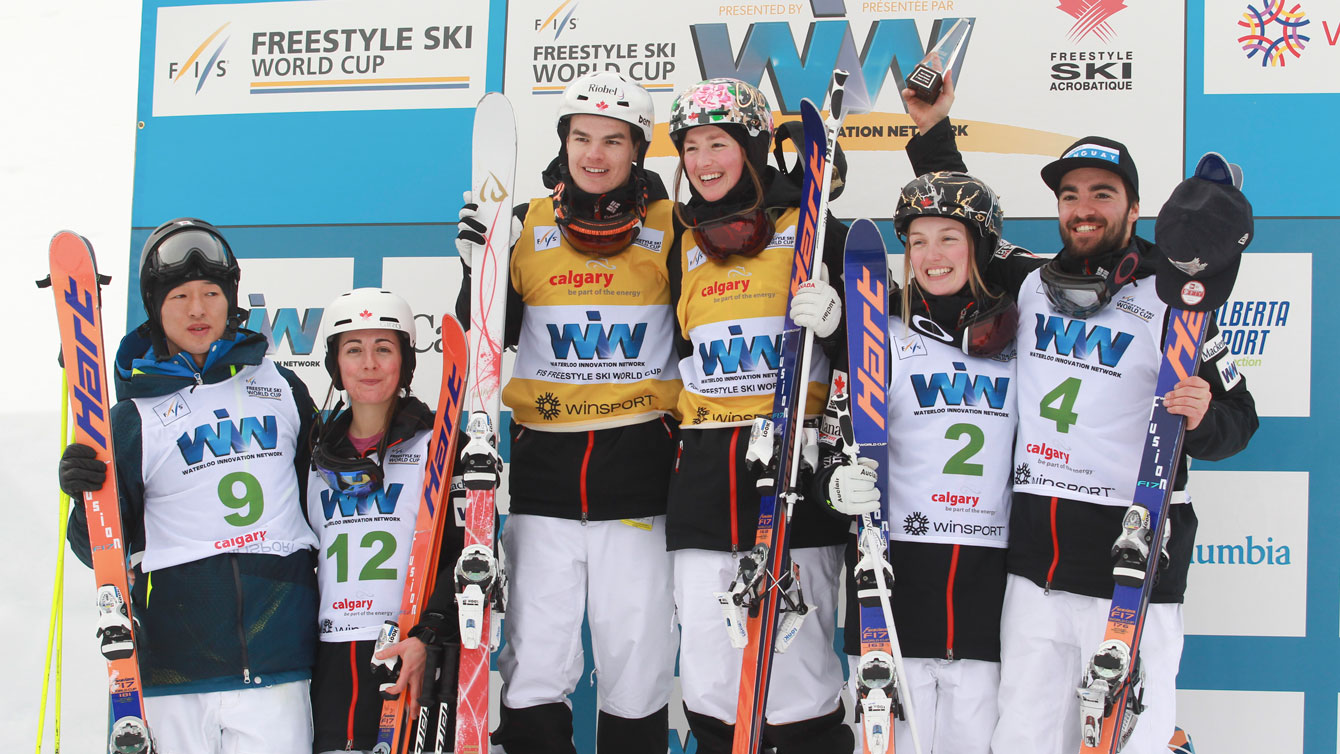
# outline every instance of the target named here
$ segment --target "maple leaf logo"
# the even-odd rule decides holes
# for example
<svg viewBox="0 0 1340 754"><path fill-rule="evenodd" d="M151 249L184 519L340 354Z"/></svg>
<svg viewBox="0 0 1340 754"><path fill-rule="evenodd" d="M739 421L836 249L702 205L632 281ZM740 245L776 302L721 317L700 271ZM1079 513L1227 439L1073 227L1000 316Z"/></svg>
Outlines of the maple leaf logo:
<svg viewBox="0 0 1340 754"><path fill-rule="evenodd" d="M841 394L845 393L846 386L846 382L840 374L834 378L834 386L837 393Z"/></svg>
<svg viewBox="0 0 1340 754"><path fill-rule="evenodd" d="M1106 43L1115 37L1115 32L1107 21L1112 16L1127 7L1123 0L1059 0L1058 8L1076 20L1068 35L1072 42L1077 42L1092 33Z"/></svg>
<svg viewBox="0 0 1340 754"><path fill-rule="evenodd" d="M359 313L359 317L364 320L368 320L373 316L371 312L366 309Z"/></svg>
<svg viewBox="0 0 1340 754"><path fill-rule="evenodd" d="M602 111L606 110L609 106L608 103L602 100L596 104L596 108Z"/></svg>

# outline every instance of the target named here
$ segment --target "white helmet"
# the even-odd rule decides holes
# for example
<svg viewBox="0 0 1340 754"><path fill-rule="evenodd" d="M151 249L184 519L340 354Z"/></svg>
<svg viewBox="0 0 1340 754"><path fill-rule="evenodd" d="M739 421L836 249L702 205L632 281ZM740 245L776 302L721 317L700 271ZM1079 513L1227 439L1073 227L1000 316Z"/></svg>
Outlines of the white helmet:
<svg viewBox="0 0 1340 754"><path fill-rule="evenodd" d="M325 365L337 389L341 389L335 340L340 333L366 329L384 329L402 333L408 346L402 352L402 387L407 387L415 366L416 327L412 310L402 297L392 292L375 288L358 288L340 295L326 309L323 316L323 327L326 345Z"/></svg>
<svg viewBox="0 0 1340 754"><path fill-rule="evenodd" d="M589 74L577 79L564 90L557 114L557 119L560 136L565 137L564 119L574 114L587 114L608 117L629 123L634 128L642 131L644 145L650 144L653 135L654 107L650 94L637 83L616 72L607 71Z"/></svg>

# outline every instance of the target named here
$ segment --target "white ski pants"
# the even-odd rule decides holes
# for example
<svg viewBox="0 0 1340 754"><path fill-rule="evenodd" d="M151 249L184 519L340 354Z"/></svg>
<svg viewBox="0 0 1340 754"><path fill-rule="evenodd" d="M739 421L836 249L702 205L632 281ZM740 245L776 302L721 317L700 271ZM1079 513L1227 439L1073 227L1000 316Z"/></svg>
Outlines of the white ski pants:
<svg viewBox="0 0 1340 754"><path fill-rule="evenodd" d="M946 660L930 658L903 658L922 754L988 754L997 716L997 691L1000 675L1000 663L975 660ZM915 752L910 728L905 722L894 720L895 751ZM859 721L855 727L858 754L863 751L864 726ZM848 655L849 675L853 679L859 658ZM854 680L849 683L853 705L860 705Z"/></svg>
<svg viewBox="0 0 1340 754"><path fill-rule="evenodd" d="M297 681L272 686L231 691L144 697L145 712L154 740L154 751L160 754L309 754L313 737L309 681Z"/></svg>
<svg viewBox="0 0 1340 754"><path fill-rule="evenodd" d="M1080 749L1079 701L1075 693L1089 660L1104 637L1110 600L1054 591L1049 594L1026 578L1009 574L1002 616L1002 654L998 724L992 740L992 754L1072 754ZM1151 604L1146 615L1139 652L1145 675L1143 700L1146 708L1122 754L1165 754L1175 726L1175 686L1183 642L1183 620L1181 604Z"/></svg>
<svg viewBox="0 0 1340 754"><path fill-rule="evenodd" d="M727 590L738 570L739 556L726 552L691 549L675 551L675 598L683 637L679 665L683 699L689 710L733 724L736 718L743 650L731 647L723 615L714 593ZM806 602L812 607L787 653L775 655L765 721L774 725L794 723L832 713L838 706L843 686L841 662L833 646L843 549L841 545L791 550L792 559L800 565L800 578Z"/></svg>
<svg viewBox="0 0 1340 754"><path fill-rule="evenodd" d="M582 677L584 662L581 631L584 614L590 625L600 711L630 720L645 717L669 704L678 639L672 594L672 559L665 546L664 515L633 521L580 521L532 515L509 515L501 535L510 586L510 600L503 626L507 641L497 660L503 683L502 702L512 710L559 702L571 705L568 699Z"/></svg>

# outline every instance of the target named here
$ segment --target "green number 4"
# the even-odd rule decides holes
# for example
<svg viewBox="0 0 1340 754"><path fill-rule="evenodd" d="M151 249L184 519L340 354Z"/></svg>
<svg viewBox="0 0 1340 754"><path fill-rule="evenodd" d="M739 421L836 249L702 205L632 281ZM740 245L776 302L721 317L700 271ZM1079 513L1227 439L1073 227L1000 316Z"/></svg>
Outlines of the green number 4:
<svg viewBox="0 0 1340 754"><path fill-rule="evenodd" d="M1063 381L1055 388L1042 397L1039 407L1039 413L1042 418L1052 420L1060 433L1068 433L1071 426L1077 423L1078 415L1073 409L1082 382L1079 378L1071 377Z"/></svg>

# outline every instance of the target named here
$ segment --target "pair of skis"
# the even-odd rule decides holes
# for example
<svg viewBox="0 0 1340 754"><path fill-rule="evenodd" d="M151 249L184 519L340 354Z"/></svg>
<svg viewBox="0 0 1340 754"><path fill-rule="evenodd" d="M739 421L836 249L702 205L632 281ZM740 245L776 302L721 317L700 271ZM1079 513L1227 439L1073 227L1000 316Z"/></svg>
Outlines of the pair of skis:
<svg viewBox="0 0 1340 754"><path fill-rule="evenodd" d="M1167 327L1133 499L1122 520L1123 530L1115 544L1114 588L1104 638L1089 663L1077 692L1080 702L1081 754L1115 754L1126 744L1143 709L1143 671L1139 655L1140 642L1152 590L1162 562L1161 552L1169 535L1167 514L1184 439L1185 417L1170 414L1162 400L1183 379L1197 374L1202 357L1202 348L1211 311L1182 309L1179 301L1165 301L1168 307ZM1190 180L1208 180L1241 188L1241 172L1214 153L1203 156ZM1240 254L1251 235L1244 235L1234 253ZM1219 169L1233 177L1213 177L1217 163L1223 163Z"/></svg>
<svg viewBox="0 0 1340 754"><path fill-rule="evenodd" d="M860 628L860 653L854 675L860 706L865 754L884 754L894 752L893 719L904 721L909 727L915 751L920 754L921 749L891 607L892 569L888 559L889 531L882 511L888 500L887 394L889 370L888 259L881 235L873 222L864 219L853 222L846 241L844 270L849 371L845 381L839 373L834 381L832 405L836 410L842 446L851 465L866 458L875 461L881 509L862 516L858 538L858 561L855 571Z"/></svg>
<svg viewBox="0 0 1340 754"><path fill-rule="evenodd" d="M434 589L435 569L455 453L457 420L465 403L467 444L461 451L462 475L467 497L464 546L453 572L460 633L460 650L429 647L428 669L442 669L436 682L430 671L425 679L413 750L426 751L431 702L437 702L439 714L435 742L438 752L445 748L451 700L455 702L454 749L457 754L483 754L488 751L490 657L499 642L506 587L502 558L495 556L496 495L501 479L502 461L497 451L503 340L510 248L511 206L515 156L515 120L509 100L500 93L487 93L477 105L473 130L472 187L486 231L484 248L473 260L469 339L452 316L443 317L444 378L420 515L435 514L433 547L417 562L412 548L400 626L412 625L417 620L419 603ZM376 754L399 754L408 744L405 695L385 702ZM437 504L429 503L430 490L439 497ZM400 627L388 622L388 632L397 633ZM453 674L458 679L454 688L448 683ZM415 547L420 538L416 525ZM461 375L468 369L468 383Z"/></svg>
<svg viewBox="0 0 1340 754"><path fill-rule="evenodd" d="M450 510L449 500L453 465L455 460L460 409L465 386L466 356L465 334L456 318L444 314L441 319L443 366L438 404L427 453L428 457L423 486L407 565L399 620L385 622L376 644L377 652L399 641L401 633L417 623L424 603L435 587L438 557L443 533ZM401 750L408 706L408 694L401 693L386 699L386 690L392 683L381 683L384 698L374 753L391 754ZM425 706L420 709L415 750L423 751L430 708ZM399 660L380 661L373 657L373 668L383 667L391 674ZM449 716L444 704L439 719L439 727ZM432 680L425 678L425 684L432 687ZM429 647L430 651L442 651L436 647Z"/></svg>
<svg viewBox="0 0 1340 754"><path fill-rule="evenodd" d="M798 631L806 610L800 590L798 569L791 563L789 525L793 507L800 495L803 430L810 358L815 334L795 324L789 316L789 300L801 284L812 279L816 254L822 254L831 176L830 163L843 116L843 86L848 72L835 70L830 101L830 116L826 123L812 101L802 100L801 108L805 145L799 158L805 162L796 244L772 415L755 421L750 443L767 462L759 486L771 484L771 491L762 493L755 547L740 560L739 574L727 592L718 594L733 645L744 645L733 744L734 754L757 754L762 751L762 738L774 650L783 652Z"/></svg>
<svg viewBox="0 0 1340 754"><path fill-rule="evenodd" d="M138 651L129 596L129 568L117 492L110 418L110 384L107 380L107 359L104 347L100 286L107 280L98 274L93 251L87 239L67 230L55 234L49 246L50 278L44 282L53 288L60 331L62 360L67 376L75 422L75 442L94 448L96 458L107 465L106 479L101 489L83 494L99 614L98 634L107 663L111 713L109 749L114 754L149 754L153 749L152 738L145 719Z"/></svg>

